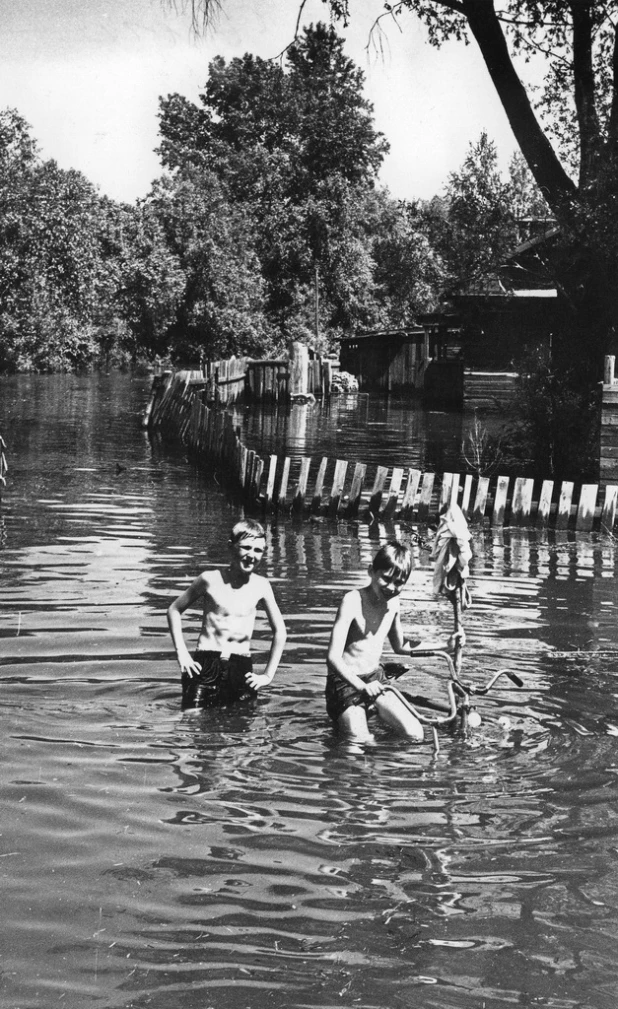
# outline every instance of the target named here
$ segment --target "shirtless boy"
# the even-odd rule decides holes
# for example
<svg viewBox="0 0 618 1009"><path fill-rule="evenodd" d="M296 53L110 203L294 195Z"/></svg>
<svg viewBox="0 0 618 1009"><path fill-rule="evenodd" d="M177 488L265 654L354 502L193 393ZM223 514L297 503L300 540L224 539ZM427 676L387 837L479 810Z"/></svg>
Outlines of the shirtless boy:
<svg viewBox="0 0 618 1009"><path fill-rule="evenodd" d="M254 572L265 550L265 533L261 524L245 519L232 528L229 543L231 558L228 568L203 572L168 608L168 622L182 677L182 709L198 709L257 697L257 691L271 682L277 669L286 639L286 628L269 581ZM265 610L273 634L265 668L260 674L253 671L250 648L257 608L260 604ZM203 616L195 656L190 655L182 631L182 614L203 597Z"/></svg>
<svg viewBox="0 0 618 1009"><path fill-rule="evenodd" d="M367 720L368 710L374 706L379 718L402 735L417 741L423 741L423 728L418 720L392 691L384 691L388 680L384 669L379 663L386 637L397 655L413 655L416 650L452 650L457 639L464 645L463 630L450 636L447 646L434 643L414 643L404 638L400 616L400 594L411 573L412 561L410 550L402 543L391 541L379 549L368 571L371 582L362 588L349 591L344 596L339 607L331 635L327 658L328 672L326 690L327 713L343 732L359 740L371 740Z"/></svg>

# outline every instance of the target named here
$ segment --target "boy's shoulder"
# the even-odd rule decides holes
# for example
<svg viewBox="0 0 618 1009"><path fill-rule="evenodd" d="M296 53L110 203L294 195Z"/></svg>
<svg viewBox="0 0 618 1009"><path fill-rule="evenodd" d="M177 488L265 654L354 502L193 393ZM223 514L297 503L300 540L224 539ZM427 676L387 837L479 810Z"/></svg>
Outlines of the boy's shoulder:
<svg viewBox="0 0 618 1009"><path fill-rule="evenodd" d="M223 568L209 568L203 570L197 577L203 580L207 581L215 577L223 577Z"/></svg>
<svg viewBox="0 0 618 1009"><path fill-rule="evenodd" d="M347 591L344 595L342 601L343 604L349 607L360 607L362 604L364 589L362 588L354 588Z"/></svg>
<svg viewBox="0 0 618 1009"><path fill-rule="evenodd" d="M224 579L224 574L223 569L218 568L204 569L196 578L196 583L199 583L206 589L216 584L220 584Z"/></svg>
<svg viewBox="0 0 618 1009"><path fill-rule="evenodd" d="M269 578L267 576L259 575L252 571L249 581L250 585L255 588L256 592L263 594L271 591L271 586Z"/></svg>

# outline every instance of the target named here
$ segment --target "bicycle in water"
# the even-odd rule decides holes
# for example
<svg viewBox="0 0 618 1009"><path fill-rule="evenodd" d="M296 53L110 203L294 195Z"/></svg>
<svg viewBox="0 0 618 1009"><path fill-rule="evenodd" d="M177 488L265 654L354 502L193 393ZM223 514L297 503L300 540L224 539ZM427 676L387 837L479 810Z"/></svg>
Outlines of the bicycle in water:
<svg viewBox="0 0 618 1009"><path fill-rule="evenodd" d="M442 727L449 727L465 735L472 729L478 728L482 721L473 699L477 696L486 696L501 677L507 677L516 687L523 687L523 682L518 675L507 669L502 669L492 675L485 684L479 685L461 678L457 654L455 663L445 651L422 650L414 653L415 657L434 657L443 660L447 664L449 674L446 686L448 702L444 703L413 695L389 682L384 690L394 692L401 702L418 720L421 724L432 728L435 752L440 750L437 728ZM385 667L388 678L397 679L409 671L409 666L398 663L387 663ZM438 711L436 715L430 715L420 709L424 707Z"/></svg>

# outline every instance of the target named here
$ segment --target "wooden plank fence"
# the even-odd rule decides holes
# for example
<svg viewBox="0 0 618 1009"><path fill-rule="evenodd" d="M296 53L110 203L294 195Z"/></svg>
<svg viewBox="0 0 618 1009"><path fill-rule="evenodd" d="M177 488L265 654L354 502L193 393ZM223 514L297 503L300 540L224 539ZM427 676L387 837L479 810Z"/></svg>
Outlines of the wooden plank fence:
<svg viewBox="0 0 618 1009"><path fill-rule="evenodd" d="M6 484L6 473L8 469L5 452L6 450L6 444L2 436L0 434L0 502L2 498L2 489Z"/></svg>
<svg viewBox="0 0 618 1009"><path fill-rule="evenodd" d="M233 358L206 362L201 369L180 371L175 374L169 371L155 377L151 397L144 420L144 426L150 426L152 412L170 386L179 382L196 389L201 386L203 400L208 404L228 406L245 396L262 401L284 402L293 397L291 373L293 365L290 358L259 360L231 357ZM318 357L310 360L305 347L305 353L299 365L303 371L301 384L307 398L327 396L331 393L334 361ZM175 387L171 399L178 393Z"/></svg>
<svg viewBox="0 0 618 1009"><path fill-rule="evenodd" d="M159 384L157 396L149 415L148 426L183 441L197 460L219 468L231 487L241 494L246 506L270 513L285 512L347 518L391 520L396 518L419 523L433 522L447 504L458 503L469 521L499 527L508 525L588 531L595 528L613 532L618 502L618 483L603 487L586 483L576 492L573 482L536 481L532 478L498 475L496 479L468 474L424 472L404 465L391 467L377 465L371 469L364 463L339 459L280 456L272 453L266 461L244 445L229 413L203 402L203 385L195 384L193 373L180 373Z"/></svg>
<svg viewBox="0 0 618 1009"><path fill-rule="evenodd" d="M192 373L195 384L204 383L206 390L206 398L211 401L226 405L232 404L244 395L246 387L246 380L249 363L247 358L233 358L206 363L203 367L202 372Z"/></svg>
<svg viewBox="0 0 618 1009"><path fill-rule="evenodd" d="M289 375L288 360L268 360L252 361L248 364L246 380L246 389L250 397L260 400L280 401L287 399L289 386Z"/></svg>

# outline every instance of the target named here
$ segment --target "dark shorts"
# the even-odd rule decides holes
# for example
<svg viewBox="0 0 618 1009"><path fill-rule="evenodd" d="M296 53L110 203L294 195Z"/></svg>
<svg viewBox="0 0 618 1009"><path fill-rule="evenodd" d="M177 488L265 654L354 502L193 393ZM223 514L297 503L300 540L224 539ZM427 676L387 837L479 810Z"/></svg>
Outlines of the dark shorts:
<svg viewBox="0 0 618 1009"><path fill-rule="evenodd" d="M329 670L326 685L326 706L328 715L333 721L337 722L344 711L351 706L362 705L367 712L374 701L354 688L340 676ZM373 682L388 683L388 678L384 666L380 665L367 676L363 678L364 682Z"/></svg>
<svg viewBox="0 0 618 1009"><path fill-rule="evenodd" d="M246 674L253 670L251 655L233 654L224 659L218 651L197 651L194 656L195 661L201 665L201 674L191 676L185 671L182 675L182 709L224 706L241 701L257 698L257 692L246 684Z"/></svg>

